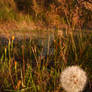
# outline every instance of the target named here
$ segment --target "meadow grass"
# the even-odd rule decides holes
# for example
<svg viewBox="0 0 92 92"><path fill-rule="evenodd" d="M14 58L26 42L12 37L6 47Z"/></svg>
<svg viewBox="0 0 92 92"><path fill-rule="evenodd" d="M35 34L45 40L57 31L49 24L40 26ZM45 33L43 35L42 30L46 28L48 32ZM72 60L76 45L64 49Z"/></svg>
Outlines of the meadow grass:
<svg viewBox="0 0 92 92"><path fill-rule="evenodd" d="M60 37L58 35L56 31L55 34L55 39L54 39L52 44L50 45L49 37L48 39L47 46L46 51L47 49L46 56L43 56L44 48L44 41L41 41L40 46L39 43L39 39L33 39L35 40L27 39L22 40L19 42L15 40L17 39L13 36L12 38L8 39L8 44L3 45L2 43L0 46L0 88L1 92L24 92L57 92L61 91L64 92L60 84L60 75L63 70L64 69L68 66L74 65L78 65L84 69L87 73L88 79L88 83L89 87L88 90L92 89L92 74L91 76L92 70L92 33L89 34L85 33L87 34L83 33L86 31L79 31L79 33L73 33L75 32L70 33L70 32L64 36ZM50 55L50 49L53 48L53 51Z"/></svg>
<svg viewBox="0 0 92 92"><path fill-rule="evenodd" d="M89 10L88 12L83 8L83 17L84 16L83 20L80 20L79 16L82 10L82 8L81 8L77 6L82 6L80 5L76 6L77 3L73 0L75 2L71 3L62 3L62 0L59 9L58 4L59 4L57 1L57 5L53 4L56 2L52 3L48 2L47 1L49 9L44 6L44 1L42 2L42 6L35 1L37 0L33 0L33 4L28 0L23 2L22 9L24 11L19 11L18 6L17 6L15 1L18 1L16 0L1 0L0 3L0 23L11 22L11 28L12 26L13 21L14 21L18 23L24 21L23 29L19 30L11 31L14 32L16 31L22 33L28 32L24 29L25 23L25 22L30 24L31 21L35 21L33 22L37 23L39 19L40 22L37 25L44 24L49 26L53 25L58 28L62 21L66 24L71 27L73 26L73 30L68 32L65 33L64 36L59 37L58 32L56 29L55 32L54 39L52 45L50 42L50 38L48 38L47 44L44 49L44 45L45 43L43 40L39 41L41 39L32 39L34 40L24 38L26 39L18 41L17 41L15 37L14 36L8 39L8 43L3 44L1 40L0 45L0 91L3 92L32 92L64 92L61 85L60 84L60 75L63 70L64 69L68 66L74 65L78 65L84 69L87 73L88 79L88 89L87 87L88 92L91 92L88 90L92 89L92 33L86 33L87 30L79 30L77 34L74 30L76 26L79 22L75 22L78 20L80 21L80 23L78 27L80 28L83 23L82 22L82 21L86 21L87 22L92 19L92 16L90 19L91 13ZM25 6L25 8L29 8L26 11L23 6ZM87 21L85 16L89 16L88 18ZM10 31L6 28L7 33L6 34ZM29 9L30 9L31 14L33 15L29 14ZM44 51L45 52L45 56L43 56ZM74 9L73 5L74 6L76 7ZM77 16L78 19L76 19L76 16ZM78 13L79 15L75 15ZM18 3L22 3L22 0L21 2ZM22 25L18 26L21 27L21 26ZM75 12L76 9L76 14ZM39 44L40 41L40 46Z"/></svg>
<svg viewBox="0 0 92 92"><path fill-rule="evenodd" d="M27 22L32 21L32 16L31 15L20 12L19 11L17 6L14 0L6 0L8 1L4 0L2 1L0 1L0 23L1 21L4 22L8 22L6 21L10 22L14 22L14 21L18 22L27 21Z"/></svg>

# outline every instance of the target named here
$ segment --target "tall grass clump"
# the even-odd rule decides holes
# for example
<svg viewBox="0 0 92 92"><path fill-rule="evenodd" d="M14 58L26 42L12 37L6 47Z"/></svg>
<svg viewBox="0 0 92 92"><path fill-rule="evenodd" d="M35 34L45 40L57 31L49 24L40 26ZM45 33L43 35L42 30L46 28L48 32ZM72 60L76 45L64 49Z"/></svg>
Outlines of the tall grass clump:
<svg viewBox="0 0 92 92"><path fill-rule="evenodd" d="M74 44L73 42L70 34L66 34L65 32L64 36L59 37L56 31L55 33L55 37L54 41L50 44L50 38L48 38L47 45L44 44L47 43L43 40L39 39L26 39L18 41L14 36L10 39L9 37L8 44L3 45L5 46L0 45L0 88L1 91L18 91L37 92L52 92L63 91L60 81L60 77L64 69L69 66L73 65L77 65L83 68L86 73L87 71L88 83L87 90L90 92L92 79L91 72L92 62L91 64L92 54L91 52L92 48L92 34L88 34L83 32L80 32L80 34L75 32L73 36ZM78 75L81 71L82 70L78 67L76 71L74 73L78 72L77 77L79 81L78 83L79 90L77 91L81 90L80 86L79 86L81 79ZM86 81L85 73L84 73L81 75L85 77L85 78L84 85ZM72 71L76 68L74 68L67 73L71 74ZM65 76L66 79L69 76ZM44 52L46 52L45 54L44 56ZM64 81L68 81L68 78L67 80ZM72 45L75 44L75 46ZM74 81L76 81L75 78ZM76 51L75 49L76 47Z"/></svg>

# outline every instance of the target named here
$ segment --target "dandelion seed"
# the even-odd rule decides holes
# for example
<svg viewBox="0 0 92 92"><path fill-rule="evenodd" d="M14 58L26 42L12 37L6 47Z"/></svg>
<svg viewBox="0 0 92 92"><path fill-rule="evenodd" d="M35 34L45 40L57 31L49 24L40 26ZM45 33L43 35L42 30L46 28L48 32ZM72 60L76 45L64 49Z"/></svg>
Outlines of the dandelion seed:
<svg viewBox="0 0 92 92"><path fill-rule="evenodd" d="M64 88L66 92L82 92L87 82L87 77L85 72L78 66L71 66L67 68L61 73L60 80L62 87Z"/></svg>

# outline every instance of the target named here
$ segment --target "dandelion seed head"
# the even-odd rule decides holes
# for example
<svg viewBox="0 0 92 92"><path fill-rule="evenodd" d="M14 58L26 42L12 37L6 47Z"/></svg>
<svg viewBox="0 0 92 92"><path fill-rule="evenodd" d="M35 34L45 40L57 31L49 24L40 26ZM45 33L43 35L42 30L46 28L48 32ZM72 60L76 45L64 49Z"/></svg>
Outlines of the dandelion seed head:
<svg viewBox="0 0 92 92"><path fill-rule="evenodd" d="M87 79L86 72L85 72L78 66L71 66L67 68L61 73L60 80L62 87L64 88L66 92L79 92L83 91L84 88L87 82Z"/></svg>

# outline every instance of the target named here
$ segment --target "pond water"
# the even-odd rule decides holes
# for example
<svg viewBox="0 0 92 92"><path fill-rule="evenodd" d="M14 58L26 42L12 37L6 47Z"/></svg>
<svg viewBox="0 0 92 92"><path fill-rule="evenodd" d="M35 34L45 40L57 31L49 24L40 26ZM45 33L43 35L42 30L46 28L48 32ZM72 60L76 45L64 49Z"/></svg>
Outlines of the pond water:
<svg viewBox="0 0 92 92"><path fill-rule="evenodd" d="M25 31L9 33L8 34L6 33L1 33L0 36L0 46L2 47L3 46L7 46L10 38L11 41L13 35L15 37L14 42L15 45L17 42L17 47L20 43L22 45L23 44L25 43L23 42L28 43L31 41L31 42L34 41L34 45L35 44L40 47L42 44L44 49L43 50L43 56L46 56L48 51L48 47L49 49L50 47L48 55L49 54L53 53L53 48L50 48L51 44L52 45L55 38L56 33L54 32L57 30L45 31L38 31L40 30L36 31L32 31L28 30L26 31L25 29ZM65 37L66 35L66 31L58 30L58 34L56 35L61 36ZM85 31L81 33L84 35L89 34L90 34L91 31L87 31L89 32ZM74 34L75 36L77 34L78 36L80 32L79 31L75 31Z"/></svg>
<svg viewBox="0 0 92 92"><path fill-rule="evenodd" d="M45 31L27 31L29 32L25 32L21 33L23 32L8 33L9 34L5 33L1 33L0 36L0 45L2 48L6 46L8 46L9 40L9 39L12 40L12 36L14 36L14 38L15 38L13 42L15 46L16 44L18 48L19 45L20 46L25 43L34 42L34 44L40 47L43 46L44 50L43 48L43 56L46 56L48 50L47 50L49 45L50 48L50 46L53 42L54 38L54 32L50 31L51 32ZM52 49L50 49L50 52L52 52Z"/></svg>

